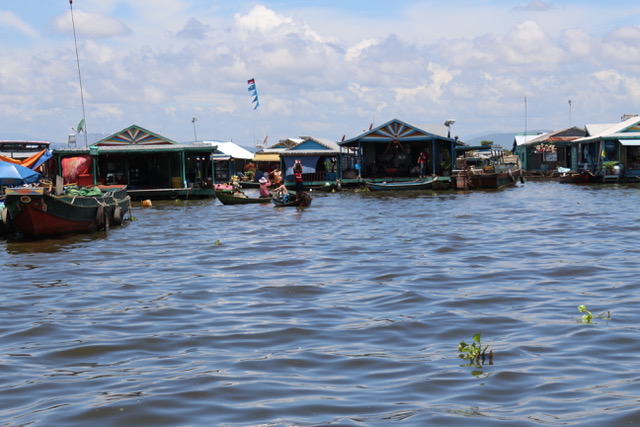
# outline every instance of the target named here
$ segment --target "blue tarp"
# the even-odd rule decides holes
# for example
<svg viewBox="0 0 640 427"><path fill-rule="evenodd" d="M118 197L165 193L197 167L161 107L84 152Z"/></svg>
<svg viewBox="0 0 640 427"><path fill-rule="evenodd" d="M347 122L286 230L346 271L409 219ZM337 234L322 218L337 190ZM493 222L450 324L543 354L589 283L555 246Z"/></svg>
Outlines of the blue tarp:
<svg viewBox="0 0 640 427"><path fill-rule="evenodd" d="M3 161L0 161L0 185L5 186L16 186L33 183L38 181L40 177L39 173L23 166Z"/></svg>

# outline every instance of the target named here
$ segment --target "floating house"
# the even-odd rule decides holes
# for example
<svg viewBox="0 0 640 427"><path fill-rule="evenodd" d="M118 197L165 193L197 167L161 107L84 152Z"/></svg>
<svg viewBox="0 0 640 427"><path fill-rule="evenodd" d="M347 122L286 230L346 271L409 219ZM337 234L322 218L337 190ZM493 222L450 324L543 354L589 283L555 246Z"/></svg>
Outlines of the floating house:
<svg viewBox="0 0 640 427"><path fill-rule="evenodd" d="M302 166L303 180L305 187L321 186L329 182L335 183L338 179L340 149L339 143L326 139L306 136L301 138L301 142L287 149L280 152L281 166L285 182L293 182L293 168L296 160L299 160Z"/></svg>
<svg viewBox="0 0 640 427"><path fill-rule="evenodd" d="M430 126L431 131L422 129L397 119L393 119L358 136L338 143L341 148L341 177L343 184L353 179L384 180L401 180L414 179L419 176L418 159L419 153L426 149L428 155L427 175L442 175L451 171L453 158L455 160L455 147L462 144L455 138L448 137L448 126Z"/></svg>
<svg viewBox="0 0 640 427"><path fill-rule="evenodd" d="M216 150L216 146L200 144L180 144L136 125L132 125L99 141L87 148L66 148L54 150L57 174L63 176L65 183L77 183L81 185L110 184L127 184L129 196L135 199L164 199L214 197L212 157Z"/></svg>
<svg viewBox="0 0 640 427"><path fill-rule="evenodd" d="M554 174L558 167L567 168L571 168L572 160L575 154L572 156L572 142L578 139L586 136L586 130L578 127L572 127L564 129L540 134L518 145L514 153L519 155L523 169L530 173L547 174Z"/></svg>
<svg viewBox="0 0 640 427"><path fill-rule="evenodd" d="M231 141L225 142L207 141L203 141L203 145L209 145L217 147L216 151L212 158L214 162L214 179L215 183L224 183L229 182L231 176L244 172L246 166L253 158L255 154Z"/></svg>
<svg viewBox="0 0 640 427"><path fill-rule="evenodd" d="M280 167L281 153L288 149L290 149L301 143L304 140L300 138L286 138L273 145L268 147L264 147L254 155L253 162L257 173L255 177L256 182L263 174Z"/></svg>
<svg viewBox="0 0 640 427"><path fill-rule="evenodd" d="M640 182L640 115L624 115L619 123L586 125L587 135L572 142L572 160L571 169L576 171L589 170L603 181L617 181Z"/></svg>

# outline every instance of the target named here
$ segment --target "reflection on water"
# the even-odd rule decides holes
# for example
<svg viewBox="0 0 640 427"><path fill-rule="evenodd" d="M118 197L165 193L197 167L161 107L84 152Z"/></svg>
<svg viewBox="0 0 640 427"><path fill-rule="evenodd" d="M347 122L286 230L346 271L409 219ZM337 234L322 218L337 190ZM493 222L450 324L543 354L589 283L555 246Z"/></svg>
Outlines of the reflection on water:
<svg viewBox="0 0 640 427"><path fill-rule="evenodd" d="M635 210L640 198L636 186L573 186L547 182L532 182L505 191L383 194L345 192L333 194L316 193L310 209L276 209L269 205L222 206L218 201L158 202L148 209L133 205L136 220L107 232L35 241L0 241L3 298L0 307L0 365L3 369L0 392L0 419L7 425L372 425L397 422L439 426L620 425L640 423L638 376L635 369L638 350L637 240L640 221ZM495 353L491 363L471 363L459 358L458 343L471 340L476 331ZM611 311L611 319L594 318L592 324L583 324L577 306L584 303L594 313Z"/></svg>

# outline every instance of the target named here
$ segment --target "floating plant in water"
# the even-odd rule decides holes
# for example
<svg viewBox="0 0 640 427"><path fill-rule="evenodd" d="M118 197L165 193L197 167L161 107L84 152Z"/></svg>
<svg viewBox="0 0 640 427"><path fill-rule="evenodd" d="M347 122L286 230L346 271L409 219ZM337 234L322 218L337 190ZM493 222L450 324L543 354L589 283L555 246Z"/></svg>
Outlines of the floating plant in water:
<svg viewBox="0 0 640 427"><path fill-rule="evenodd" d="M582 323L588 323L586 324L592 323L593 317L594 317L592 313L587 309L586 305L582 304L577 307L580 312L584 313L581 319ZM610 315L610 311L606 311L596 316L598 318L609 320L611 319Z"/></svg>
<svg viewBox="0 0 640 427"><path fill-rule="evenodd" d="M480 366L484 364L487 358L489 359L489 363L492 364L493 352L491 349L488 353L489 345L483 347L481 341L481 334L479 332L473 335L473 341L470 345L463 341L462 340L458 346L458 350L460 353L459 357L468 360L470 365L475 366Z"/></svg>

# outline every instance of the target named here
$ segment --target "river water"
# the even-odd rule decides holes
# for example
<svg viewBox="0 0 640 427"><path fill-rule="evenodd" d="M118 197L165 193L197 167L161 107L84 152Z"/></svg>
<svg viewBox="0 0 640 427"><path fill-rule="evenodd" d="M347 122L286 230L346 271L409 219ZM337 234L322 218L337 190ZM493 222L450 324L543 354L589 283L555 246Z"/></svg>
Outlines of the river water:
<svg viewBox="0 0 640 427"><path fill-rule="evenodd" d="M222 206L218 201L156 202L151 209L134 205L134 220L107 232L36 241L0 241L2 280L0 310L0 426L352 426L379 425L462 426L619 426L640 424L640 301L638 257L640 252L640 188L620 185L573 186L549 182L529 182L500 191L381 194L351 192L314 194L313 206L303 211L264 205ZM459 357L458 343L471 341L477 331L494 356L474 363ZM590 323L582 323L578 305L585 304L595 317Z"/></svg>

